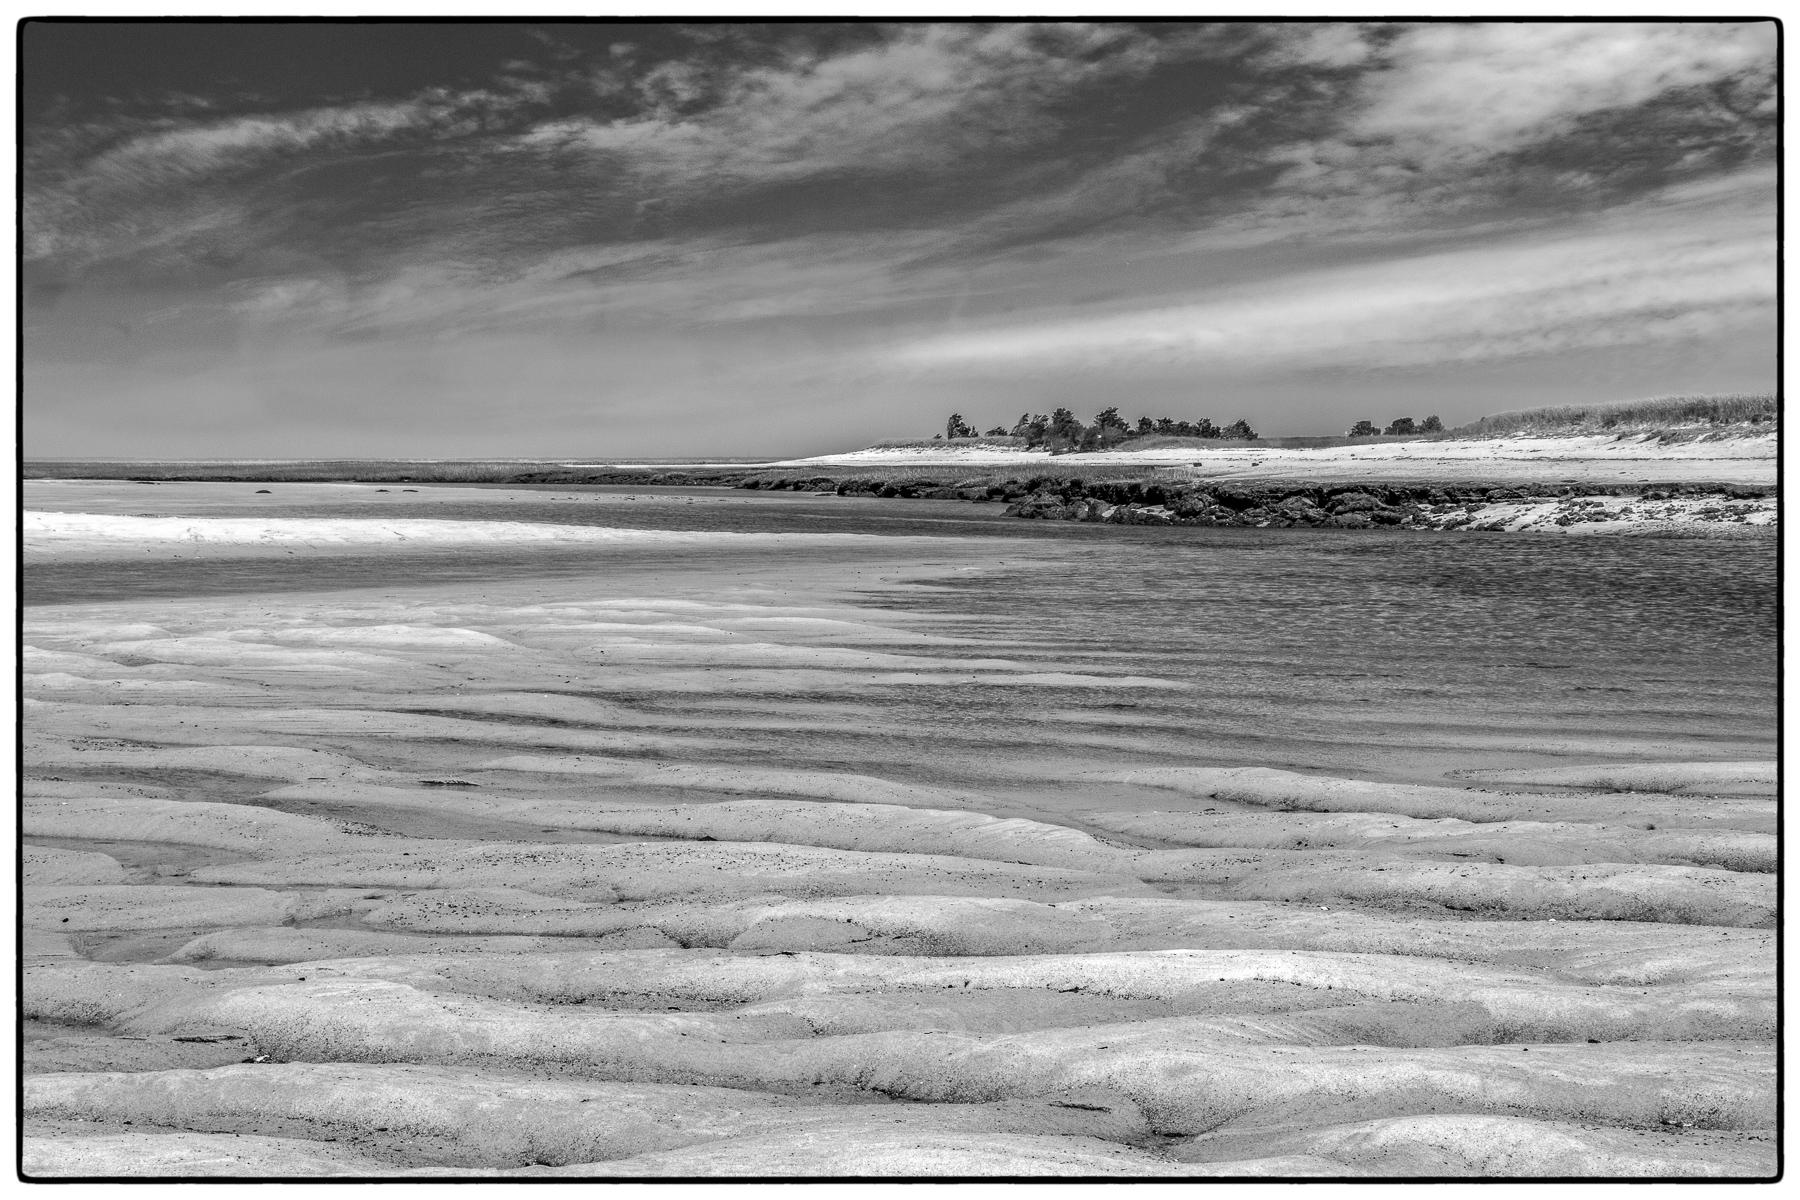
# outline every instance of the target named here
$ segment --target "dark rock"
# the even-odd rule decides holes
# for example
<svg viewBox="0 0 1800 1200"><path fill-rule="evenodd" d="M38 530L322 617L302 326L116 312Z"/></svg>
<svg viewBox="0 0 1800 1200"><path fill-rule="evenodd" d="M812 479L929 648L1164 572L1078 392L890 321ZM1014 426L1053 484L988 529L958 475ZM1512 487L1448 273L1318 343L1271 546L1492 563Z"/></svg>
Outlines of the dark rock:
<svg viewBox="0 0 1800 1200"><path fill-rule="evenodd" d="M1213 501L1217 505L1238 511L1260 506L1262 499L1261 491L1227 485L1213 488Z"/></svg>
<svg viewBox="0 0 1800 1200"><path fill-rule="evenodd" d="M1369 512L1381 507L1380 503L1375 497L1361 491L1338 494L1330 499L1328 509L1333 514Z"/></svg>
<svg viewBox="0 0 1800 1200"><path fill-rule="evenodd" d="M1325 518L1326 514L1317 507L1310 498L1303 496L1290 496L1275 506L1273 511L1283 519L1289 522L1317 523Z"/></svg>
<svg viewBox="0 0 1800 1200"><path fill-rule="evenodd" d="M1028 497L1008 507L1005 511L1007 515L1031 519L1045 519L1056 520L1065 519L1070 513L1069 507L1063 504L1058 497L1039 493Z"/></svg>

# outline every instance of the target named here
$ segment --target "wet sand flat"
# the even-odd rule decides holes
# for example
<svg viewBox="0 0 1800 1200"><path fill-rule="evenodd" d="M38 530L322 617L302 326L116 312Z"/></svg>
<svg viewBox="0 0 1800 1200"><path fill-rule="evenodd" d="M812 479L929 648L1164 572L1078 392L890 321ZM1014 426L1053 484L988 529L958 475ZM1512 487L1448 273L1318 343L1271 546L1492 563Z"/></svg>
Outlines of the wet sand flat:
<svg viewBox="0 0 1800 1200"><path fill-rule="evenodd" d="M374 501L296 487L251 531L235 493L192 484L177 504L123 484L85 486L87 521L28 524L27 565L77 561L81 593L29 605L24 625L25 1169L33 1177L650 1178L858 1176L1767 1178L1776 1169L1774 711L1726 678L1693 681L1715 708L1686 719L1623 665L1614 676L1576 656L1530 712L1496 666L1485 729L1478 687L1423 697L1335 657L1283 697L1261 675L1177 646L1176 622L1230 619L1196 601L1144 606L1141 627L1086 641L1053 600L1013 614L990 607L984 579L1020 586L1076 566L1085 544L1047 546L1035 568L1004 563L1018 548L990 538L569 531L495 496L400 545L331 506ZM105 598L106 573L187 556L194 576L165 594ZM455 580L432 573L445 550L507 556ZM1555 646L1504 654L1550 665Z"/></svg>

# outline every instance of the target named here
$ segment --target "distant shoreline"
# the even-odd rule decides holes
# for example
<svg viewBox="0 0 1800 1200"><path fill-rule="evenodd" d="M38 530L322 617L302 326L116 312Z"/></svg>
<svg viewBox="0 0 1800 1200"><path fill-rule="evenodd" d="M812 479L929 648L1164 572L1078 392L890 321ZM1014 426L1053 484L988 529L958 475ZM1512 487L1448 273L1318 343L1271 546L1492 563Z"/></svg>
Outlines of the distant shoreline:
<svg viewBox="0 0 1800 1200"><path fill-rule="evenodd" d="M1299 479L1325 472L1399 481L1424 477L1435 465L1447 483L1484 467L1486 474L1516 475L1518 465L1551 466L1602 482L1693 482L1695 466L1708 465L1700 474L1720 483L1774 483L1778 440L1772 427L1747 431L1740 428L1650 431L1615 434L1509 435L1447 438L1331 437L1265 439L1254 442L1183 439L1184 444L1065 453L990 444L987 439L876 447L800 458L399 458L170 458L62 457L23 460L25 478L262 482L578 482L569 473L605 476L605 482L641 482L644 472L750 473L787 468L946 467L1189 468L1235 473L1266 466L1258 475L1272 479L1289 467ZM1603 467L1654 463L1659 474L1603 479Z"/></svg>
<svg viewBox="0 0 1800 1200"><path fill-rule="evenodd" d="M709 487L1006 503L1010 517L1124 524L1436 529L1753 535L1775 529L1778 439L1772 429L1602 435L1415 439L1322 439L1335 445L1306 447L1235 443L1217 448L1190 445L1066 454L984 446L878 447L835 455L767 462L600 462L528 460L38 460L25 463L26 479L263 483L299 482Z"/></svg>

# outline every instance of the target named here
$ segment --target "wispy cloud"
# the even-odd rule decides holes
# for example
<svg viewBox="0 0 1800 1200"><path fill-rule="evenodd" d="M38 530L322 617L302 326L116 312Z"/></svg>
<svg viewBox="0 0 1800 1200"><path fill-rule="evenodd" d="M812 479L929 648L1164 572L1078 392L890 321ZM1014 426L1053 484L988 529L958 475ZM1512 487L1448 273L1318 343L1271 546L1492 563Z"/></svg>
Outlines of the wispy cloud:
<svg viewBox="0 0 1800 1200"><path fill-rule="evenodd" d="M462 44L453 73L421 61L387 77L282 73L283 87L257 91L254 61L227 90L197 67L160 92L112 95L103 76L78 80L89 92L29 113L23 152L27 352L34 361L112 363L119 396L143 362L216 368L221 346L255 361L378 361L397 392L428 408L430 391L407 363L490 342L605 368L606 354L631 358L638 381L656 377L647 347L717 348L718 395L775 395L783 362L797 379L886 372L891 388L843 389L896 404L914 380L921 405L947 380L1050 380L1057 372L1380 370L1544 359L1609 346L1720 344L1771 323L1775 33L1770 23L1406 23L1136 24L1015 22L821 26L571 27L515 30L502 51ZM165 26L166 49L203 49L204 27ZM552 389L564 374L533 370Z"/></svg>
<svg viewBox="0 0 1800 1200"><path fill-rule="evenodd" d="M663 63L624 84L624 68L602 74L601 91L612 96L629 89L639 105L629 116L610 119L579 117L541 123L520 138L528 146L574 154L595 154L624 166L651 188L690 200L725 188L781 183L846 172L894 173L951 169L986 155L1054 142L1065 124L1051 109L1057 99L1103 79L1122 83L1156 65L1159 43L1125 28L1071 25L981 27L928 25L903 27L879 45L832 54L793 53L776 66L706 69L691 63Z"/></svg>
<svg viewBox="0 0 1800 1200"><path fill-rule="evenodd" d="M1768 24L1433 24L1405 30L1384 51L1385 66L1364 76L1358 88L1362 104L1343 130L1347 137L1391 139L1398 153L1412 156L1424 166L1501 154L1565 133L1586 114L1637 107L1668 91L1744 79L1766 92L1758 101L1772 115L1774 25Z"/></svg>
<svg viewBox="0 0 1800 1200"><path fill-rule="evenodd" d="M1549 208L1590 202L1620 177L1641 187L1721 164L1707 161L1706 149L1754 142L1766 157L1774 150L1774 27L1768 24L1438 24L1399 29L1353 76L1340 82L1338 119L1301 138L1271 145L1265 161L1282 168L1259 206L1263 219L1307 217L1328 221L1405 222L1504 206Z"/></svg>
<svg viewBox="0 0 1800 1200"><path fill-rule="evenodd" d="M907 343L893 351L897 363L956 370L1055 372L1081 367L1112 370L1172 362L1232 371L1401 367L1559 353L1582 348L1694 338L1771 319L1774 304L1773 211L1768 194L1727 216L1696 224L1692 205L1676 203L1648 212L1641 208L1555 235L1516 236L1477 246L1287 275L1276 282L1214 290L1180 304L1060 320L1012 322Z"/></svg>
<svg viewBox="0 0 1800 1200"><path fill-rule="evenodd" d="M253 220L240 201L266 174L326 158L362 154L402 138L439 139L470 135L509 103L492 92L455 93L440 89L402 102L372 102L213 118L130 122L111 139L93 128L73 131L27 151L27 196L23 211L26 258L41 260L61 258L69 268L141 253L146 243L167 242L183 227L197 234L229 221L253 229ZM58 158L69 146L99 139L105 144L90 156Z"/></svg>
<svg viewBox="0 0 1800 1200"><path fill-rule="evenodd" d="M320 234L280 224L298 171L347 170L342 195L310 201L383 224L373 250L403 259L410 247L441 254L445 227L463 227L467 255L499 262L522 251L663 236L673 225L726 227L808 218L836 225L955 222L960 251L1150 219L1368 224L1523 201L1527 174L1551 204L1593 189L1607 162L1525 167L1507 158L1568 136L1599 113L1652 122L1677 172L1689 151L1645 105L1686 89L1736 89L1739 121L1757 121L1772 102L1770 26L1499 25L1198 27L1153 35L1125 26L1011 24L902 26L875 43L816 50L799 44L752 62L702 57L641 62L633 48L594 64L504 62L488 87L234 116L182 113L34 137L27 156L26 256L71 268L140 255L146 238L167 245L182 228L203 240L246 218L240 202L260 189L261 235L292 239ZM1134 122L1095 142L1089 101L1186 76L1213 81L1200 106ZM588 90L595 111L549 116L550 94L572 86ZM398 171L381 159L413 155Z"/></svg>

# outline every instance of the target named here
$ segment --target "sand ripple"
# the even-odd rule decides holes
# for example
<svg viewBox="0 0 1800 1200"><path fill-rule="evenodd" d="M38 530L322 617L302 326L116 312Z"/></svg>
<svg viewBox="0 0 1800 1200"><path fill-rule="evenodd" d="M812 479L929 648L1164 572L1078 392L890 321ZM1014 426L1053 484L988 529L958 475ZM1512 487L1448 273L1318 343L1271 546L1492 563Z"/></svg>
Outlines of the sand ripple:
<svg viewBox="0 0 1800 1200"><path fill-rule="evenodd" d="M1114 704L1108 741L1025 748L984 743L974 715L961 742L930 743L913 720L922 699L989 690L1054 694L1051 712L1186 684L1098 663L843 596L821 575L806 588L595 596L595 585L282 598L99 605L29 614L25 635L25 1169L32 1177L592 1177L893 1176L1270 1177L1437 1176L1768 1177L1775 1161L1775 775L1772 763L1525 755L1403 781L1191 760ZM173 525L64 516L27 527L51 553L105 553L188 537ZM211 522L197 544L247 548L408 532ZM463 523L463 537L529 537L530 533ZM1031 752L1046 758L1036 775L1009 770Z"/></svg>

